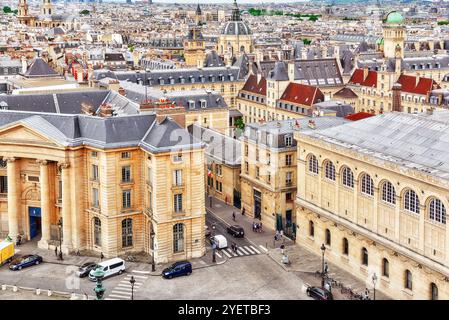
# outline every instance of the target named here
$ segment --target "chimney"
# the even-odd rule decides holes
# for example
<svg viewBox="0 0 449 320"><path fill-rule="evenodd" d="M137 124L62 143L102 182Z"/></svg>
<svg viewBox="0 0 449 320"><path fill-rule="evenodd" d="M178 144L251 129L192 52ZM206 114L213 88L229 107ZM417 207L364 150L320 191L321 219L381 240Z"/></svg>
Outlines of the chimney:
<svg viewBox="0 0 449 320"><path fill-rule="evenodd" d="M157 114L156 116L156 120L157 124L160 124L168 117L164 114Z"/></svg>
<svg viewBox="0 0 449 320"><path fill-rule="evenodd" d="M398 83L394 83L392 87L392 111L398 112L402 112L401 99L401 93L402 85Z"/></svg>
<svg viewBox="0 0 449 320"><path fill-rule="evenodd" d="M431 108L426 109L426 114L430 116L431 115L433 115L434 109L434 107L429 107Z"/></svg>
<svg viewBox="0 0 449 320"><path fill-rule="evenodd" d="M123 87L119 87L118 92L120 95L125 96L125 92L126 93L124 88Z"/></svg>
<svg viewBox="0 0 449 320"><path fill-rule="evenodd" d="M26 57L22 56L21 60L22 66L22 73L25 74L28 68L27 60Z"/></svg>
<svg viewBox="0 0 449 320"><path fill-rule="evenodd" d="M369 71L368 67L364 67L363 70L363 81L365 81L368 76L369 72Z"/></svg>
<svg viewBox="0 0 449 320"><path fill-rule="evenodd" d="M416 80L415 87L417 87L420 80L420 76L417 75L415 78Z"/></svg>
<svg viewBox="0 0 449 320"><path fill-rule="evenodd" d="M107 117L111 117L113 116L113 112L112 105L107 103L103 103L100 107L100 109L99 116L102 117L106 118Z"/></svg>
<svg viewBox="0 0 449 320"><path fill-rule="evenodd" d="M259 71L256 75L257 77L257 83L259 83L262 77L262 75Z"/></svg>
<svg viewBox="0 0 449 320"><path fill-rule="evenodd" d="M81 109L83 114L90 115L94 115L95 112L94 111L93 106L87 103L83 102L81 104Z"/></svg>

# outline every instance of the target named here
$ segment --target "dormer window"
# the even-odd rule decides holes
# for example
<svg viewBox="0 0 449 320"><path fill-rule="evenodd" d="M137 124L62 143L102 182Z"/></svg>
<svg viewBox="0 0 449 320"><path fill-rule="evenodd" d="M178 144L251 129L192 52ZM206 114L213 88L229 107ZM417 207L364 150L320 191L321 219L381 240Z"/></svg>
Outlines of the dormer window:
<svg viewBox="0 0 449 320"><path fill-rule="evenodd" d="M159 79L159 83L160 85L164 85L164 79L160 78Z"/></svg>
<svg viewBox="0 0 449 320"><path fill-rule="evenodd" d="M181 84L185 83L185 78L184 80L183 76L180 76L180 83L183 83Z"/></svg>
<svg viewBox="0 0 449 320"><path fill-rule="evenodd" d="M234 81L234 75L229 75L229 79L230 81Z"/></svg>
<svg viewBox="0 0 449 320"><path fill-rule="evenodd" d="M215 82L215 78L212 74L210 77L210 81L213 82Z"/></svg>
<svg viewBox="0 0 449 320"><path fill-rule="evenodd" d="M285 146L288 147L292 146L292 136L290 135L286 135L284 138Z"/></svg>
<svg viewBox="0 0 449 320"><path fill-rule="evenodd" d="M195 101L191 100L189 100L188 103L189 109L194 109L195 107Z"/></svg>
<svg viewBox="0 0 449 320"><path fill-rule="evenodd" d="M190 76L190 81L191 83L195 83L195 78L192 76Z"/></svg>
<svg viewBox="0 0 449 320"><path fill-rule="evenodd" d="M207 101L205 100L200 100L201 109L202 108L206 108L207 106Z"/></svg>
<svg viewBox="0 0 449 320"><path fill-rule="evenodd" d="M175 84L175 79L171 77L170 80L170 84Z"/></svg>

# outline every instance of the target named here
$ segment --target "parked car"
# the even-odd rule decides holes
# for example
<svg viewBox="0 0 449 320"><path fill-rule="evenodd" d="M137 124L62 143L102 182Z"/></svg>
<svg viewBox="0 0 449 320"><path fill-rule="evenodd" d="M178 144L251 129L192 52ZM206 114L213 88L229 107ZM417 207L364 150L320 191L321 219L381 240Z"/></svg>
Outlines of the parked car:
<svg viewBox="0 0 449 320"><path fill-rule="evenodd" d="M227 228L227 232L233 236L234 237L244 237L244 230L241 226L237 225L232 225Z"/></svg>
<svg viewBox="0 0 449 320"><path fill-rule="evenodd" d="M78 277L83 278L89 275L90 271L96 269L98 265L94 262L89 262L85 263L79 267L77 272L76 273Z"/></svg>
<svg viewBox="0 0 449 320"><path fill-rule="evenodd" d="M227 238L222 235L216 235L210 238L210 240L211 245L213 245L215 243L217 249L220 249L227 248Z"/></svg>
<svg viewBox="0 0 449 320"><path fill-rule="evenodd" d="M165 278L171 279L175 277L186 275L190 275L192 272L192 266L190 262L186 261L181 261L175 263L169 267L164 269L162 272L162 276Z"/></svg>
<svg viewBox="0 0 449 320"><path fill-rule="evenodd" d="M9 268L9 269L14 271L22 269L33 265L37 265L43 262L43 258L41 256L37 255L25 255L21 257L16 259L15 259L10 263Z"/></svg>
<svg viewBox="0 0 449 320"><path fill-rule="evenodd" d="M105 274L104 273L104 278L105 278L118 274L122 274L125 270L125 262L123 259L119 258L115 258L108 260L98 263L98 267L102 268L102 270ZM93 269L89 272L89 280L93 281L97 281L94 275L95 269L97 268Z"/></svg>
<svg viewBox="0 0 449 320"><path fill-rule="evenodd" d="M307 295L317 300L333 300L333 296L332 293L325 289L323 289L319 287L308 287L307 290Z"/></svg>

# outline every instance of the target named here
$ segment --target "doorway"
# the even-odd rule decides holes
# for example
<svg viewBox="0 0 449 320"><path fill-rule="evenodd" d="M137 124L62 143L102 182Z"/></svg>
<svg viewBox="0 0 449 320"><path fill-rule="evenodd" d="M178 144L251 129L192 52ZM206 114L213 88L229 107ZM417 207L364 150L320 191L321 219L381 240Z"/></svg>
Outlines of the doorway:
<svg viewBox="0 0 449 320"><path fill-rule="evenodd" d="M41 233L41 208L33 207L29 207L29 214L30 234L30 239L32 239Z"/></svg>
<svg viewBox="0 0 449 320"><path fill-rule="evenodd" d="M261 196L262 196L260 191L256 190L254 190L254 217L257 219L261 219L261 202L262 204Z"/></svg>

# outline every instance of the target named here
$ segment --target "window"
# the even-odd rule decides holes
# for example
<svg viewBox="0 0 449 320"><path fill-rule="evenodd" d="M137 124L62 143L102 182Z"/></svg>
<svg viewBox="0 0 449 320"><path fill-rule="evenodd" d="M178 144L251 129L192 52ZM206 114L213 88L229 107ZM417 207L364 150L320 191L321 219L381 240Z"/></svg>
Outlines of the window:
<svg viewBox="0 0 449 320"><path fill-rule="evenodd" d="M122 152L121 154L121 158L123 159L127 159L131 158L131 153L129 152Z"/></svg>
<svg viewBox="0 0 449 320"><path fill-rule="evenodd" d="M352 188L354 187L354 180L353 173L351 169L347 167L344 167L342 171L342 184L345 186Z"/></svg>
<svg viewBox="0 0 449 320"><path fill-rule="evenodd" d="M0 193L2 194L6 194L8 193L7 176L0 176Z"/></svg>
<svg viewBox="0 0 449 320"><path fill-rule="evenodd" d="M313 221L309 221L309 236L314 237L314 225Z"/></svg>
<svg viewBox="0 0 449 320"><path fill-rule="evenodd" d="M181 186L182 184L182 170L178 169L173 171L173 185L177 186Z"/></svg>
<svg viewBox="0 0 449 320"><path fill-rule="evenodd" d="M367 266L368 266L368 252L366 248L362 248L361 255L362 253L362 265Z"/></svg>
<svg viewBox="0 0 449 320"><path fill-rule="evenodd" d="M331 161L326 161L325 168L325 176L327 179L335 181L335 167Z"/></svg>
<svg viewBox="0 0 449 320"><path fill-rule="evenodd" d="M446 222L446 217L445 219L446 212L444 204L438 199L435 198L430 201L429 206L429 218L432 220L445 224Z"/></svg>
<svg viewBox="0 0 449 320"><path fill-rule="evenodd" d="M412 273L408 270L406 270L405 273L405 288L407 289L412 290Z"/></svg>
<svg viewBox="0 0 449 320"><path fill-rule="evenodd" d="M96 188L92 188L92 207L97 208L99 208L99 190Z"/></svg>
<svg viewBox="0 0 449 320"><path fill-rule="evenodd" d="M431 283L430 287L431 289L431 300L438 300L438 288L436 284L435 283Z"/></svg>
<svg viewBox="0 0 449 320"><path fill-rule="evenodd" d="M267 183L270 184L271 184L271 173L269 172L267 172Z"/></svg>
<svg viewBox="0 0 449 320"><path fill-rule="evenodd" d="M218 192L222 192L222 182L216 181L216 189Z"/></svg>
<svg viewBox="0 0 449 320"><path fill-rule="evenodd" d="M184 225L180 223L173 225L173 249L174 253L176 253L184 251Z"/></svg>
<svg viewBox="0 0 449 320"><path fill-rule="evenodd" d="M179 213L182 212L183 207L182 204L182 194L175 194L174 197L174 211L175 213Z"/></svg>
<svg viewBox="0 0 449 320"><path fill-rule="evenodd" d="M343 238L343 253L344 255L348 255L349 253L349 243L347 238Z"/></svg>
<svg viewBox="0 0 449 320"><path fill-rule="evenodd" d="M152 186L153 180L152 175L152 171L151 167L148 167L148 180L147 180L149 185Z"/></svg>
<svg viewBox="0 0 449 320"><path fill-rule="evenodd" d="M392 204L395 204L395 189L391 182L387 181L383 183L382 188L382 201Z"/></svg>
<svg viewBox="0 0 449 320"><path fill-rule="evenodd" d="M123 183L127 183L131 182L131 170L130 166L123 166L122 169L122 181Z"/></svg>
<svg viewBox="0 0 449 320"><path fill-rule="evenodd" d="M329 229L326 229L325 232L325 241L326 245L331 246L331 233Z"/></svg>
<svg viewBox="0 0 449 320"><path fill-rule="evenodd" d="M256 166L256 178L259 179L260 177L260 171L259 167Z"/></svg>
<svg viewBox="0 0 449 320"><path fill-rule="evenodd" d="M98 181L98 176L99 178L98 171L98 165L92 165L92 180L94 181Z"/></svg>
<svg viewBox="0 0 449 320"><path fill-rule="evenodd" d="M416 193L412 190L407 190L404 196L404 209L415 213L419 214L420 210L419 205L419 199Z"/></svg>
<svg viewBox="0 0 449 320"><path fill-rule="evenodd" d="M362 176L361 185L361 192L364 194L372 196L374 195L374 190L373 181L371 177L367 174L365 174Z"/></svg>
<svg viewBox="0 0 449 320"><path fill-rule="evenodd" d="M286 201L292 201L293 200L292 195L293 194L289 192L287 193L286 194Z"/></svg>
<svg viewBox="0 0 449 320"><path fill-rule="evenodd" d="M291 166L292 164L292 155L286 155L285 159L286 161L286 166Z"/></svg>
<svg viewBox="0 0 449 320"><path fill-rule="evenodd" d="M293 172L286 172L286 184L287 186L291 186L292 184L292 182Z"/></svg>
<svg viewBox="0 0 449 320"><path fill-rule="evenodd" d="M96 158L97 158L98 154L96 151L92 151L91 153L91 157Z"/></svg>
<svg viewBox="0 0 449 320"><path fill-rule="evenodd" d="M216 173L218 176L222 176L222 166L217 164L216 167Z"/></svg>
<svg viewBox="0 0 449 320"><path fill-rule="evenodd" d="M127 218L122 221L122 247L129 247L133 245L133 221L131 218Z"/></svg>
<svg viewBox="0 0 449 320"><path fill-rule="evenodd" d="M248 156L248 145L245 145L245 156Z"/></svg>
<svg viewBox="0 0 449 320"><path fill-rule="evenodd" d="M292 145L292 137L291 135L287 135L288 136L285 136L284 140L286 148L287 147L293 146Z"/></svg>
<svg viewBox="0 0 449 320"><path fill-rule="evenodd" d="M388 278L389 276L389 261L385 258L383 258L382 263L382 274L383 276Z"/></svg>
<svg viewBox="0 0 449 320"><path fill-rule="evenodd" d="M95 217L94 220L94 245L99 246L101 246L101 220L97 217Z"/></svg>
<svg viewBox="0 0 449 320"><path fill-rule="evenodd" d="M313 155L311 155L309 159L309 172L311 172L317 174L318 174L318 162L315 156Z"/></svg>
<svg viewBox="0 0 449 320"><path fill-rule="evenodd" d="M122 191L122 207L125 209L131 208L131 190L126 190Z"/></svg>
<svg viewBox="0 0 449 320"><path fill-rule="evenodd" d="M173 161L176 162L181 162L182 160L182 154L178 154L173 156Z"/></svg>

